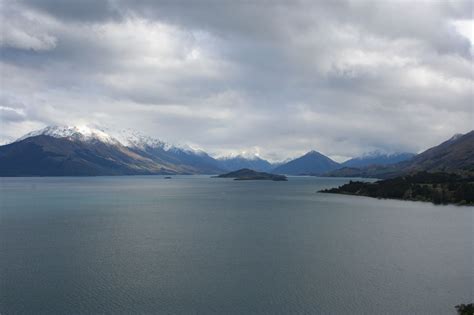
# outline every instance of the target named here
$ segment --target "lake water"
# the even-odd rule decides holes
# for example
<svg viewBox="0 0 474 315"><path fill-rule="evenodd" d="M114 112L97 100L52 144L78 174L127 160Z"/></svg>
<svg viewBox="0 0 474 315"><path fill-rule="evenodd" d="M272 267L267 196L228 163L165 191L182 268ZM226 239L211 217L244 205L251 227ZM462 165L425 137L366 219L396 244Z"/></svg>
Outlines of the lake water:
<svg viewBox="0 0 474 315"><path fill-rule="evenodd" d="M474 302L473 207L437 206L427 203L387 200L317 193L321 189L339 185L349 180L292 176L288 182L238 181L197 176L176 176L169 180L159 176L131 177L39 178L0 178L0 314L116 314L120 313L205 314L455 314L454 304Z"/></svg>

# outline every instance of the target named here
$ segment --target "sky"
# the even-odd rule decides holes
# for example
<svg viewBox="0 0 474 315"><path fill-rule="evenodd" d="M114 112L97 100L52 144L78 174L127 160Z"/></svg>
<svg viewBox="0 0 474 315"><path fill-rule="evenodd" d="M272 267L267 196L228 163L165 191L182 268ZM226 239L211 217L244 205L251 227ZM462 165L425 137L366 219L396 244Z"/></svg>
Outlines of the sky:
<svg viewBox="0 0 474 315"><path fill-rule="evenodd" d="M86 125L116 130L130 128L169 142L187 144L200 148L216 156L252 152L273 161L294 157L314 149L339 161L373 151L394 152L420 152L457 134L474 129L474 41L473 0L396 1L343 1L232 1L204 0L200 1L104 0L65 1L61 0L0 0L0 143L8 143L30 131L50 125Z"/></svg>

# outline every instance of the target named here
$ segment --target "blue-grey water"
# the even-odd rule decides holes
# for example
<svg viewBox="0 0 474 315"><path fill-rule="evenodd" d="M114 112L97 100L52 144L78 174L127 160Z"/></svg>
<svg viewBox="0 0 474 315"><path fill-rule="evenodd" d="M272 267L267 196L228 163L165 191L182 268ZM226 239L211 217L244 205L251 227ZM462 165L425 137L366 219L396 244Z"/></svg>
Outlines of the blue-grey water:
<svg viewBox="0 0 474 315"><path fill-rule="evenodd" d="M316 193L320 189L339 185L349 180L292 176L288 182L238 181L197 176L178 176L168 180L158 176L138 177L30 178L0 178L0 314L111 314L134 313L189 314L455 314L454 304L474 302L473 207L437 206L428 203L399 201Z"/></svg>

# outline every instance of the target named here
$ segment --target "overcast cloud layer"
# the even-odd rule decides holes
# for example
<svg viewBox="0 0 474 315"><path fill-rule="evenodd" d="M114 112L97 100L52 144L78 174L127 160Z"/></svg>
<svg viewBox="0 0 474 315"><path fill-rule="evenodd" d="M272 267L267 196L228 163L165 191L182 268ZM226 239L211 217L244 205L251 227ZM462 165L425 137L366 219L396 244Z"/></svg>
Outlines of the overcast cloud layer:
<svg viewBox="0 0 474 315"><path fill-rule="evenodd" d="M22 1L1 1L0 74L0 143L8 142L31 130L52 124L84 124L108 127L113 129L132 128L171 142L192 144L217 155L253 150L272 160L293 157L313 149L340 160L374 150L419 152L452 136L473 129L474 76L473 71L473 1L468 1L242 1L125 1L121 0L101 1L26 0Z"/></svg>

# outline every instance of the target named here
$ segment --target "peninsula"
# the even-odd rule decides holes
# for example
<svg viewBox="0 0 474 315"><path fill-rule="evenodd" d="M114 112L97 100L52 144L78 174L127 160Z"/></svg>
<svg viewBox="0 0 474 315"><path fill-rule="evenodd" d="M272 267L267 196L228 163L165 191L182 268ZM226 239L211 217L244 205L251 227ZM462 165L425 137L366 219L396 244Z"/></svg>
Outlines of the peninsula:
<svg viewBox="0 0 474 315"><path fill-rule="evenodd" d="M396 199L418 201L427 201L436 204L447 204L474 205L474 176L451 174L439 172L437 173L419 172L414 174L378 181L374 183L355 181L351 181L346 184L336 188L326 189L319 192L326 193L333 193L364 196L388 199Z"/></svg>

